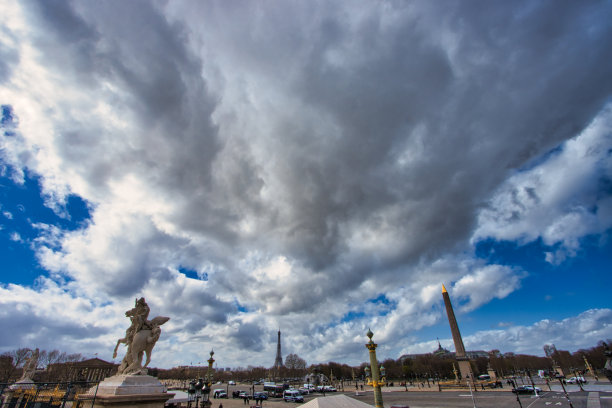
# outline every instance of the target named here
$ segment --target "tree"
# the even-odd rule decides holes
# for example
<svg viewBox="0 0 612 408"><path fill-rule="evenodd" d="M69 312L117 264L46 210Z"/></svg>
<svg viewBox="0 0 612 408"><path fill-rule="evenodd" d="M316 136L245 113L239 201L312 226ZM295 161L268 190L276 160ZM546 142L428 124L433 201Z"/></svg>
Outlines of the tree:
<svg viewBox="0 0 612 408"><path fill-rule="evenodd" d="M62 354L59 350L56 349L51 351L42 350L40 353L39 358L39 362L43 367L47 367L52 364L59 363L61 358Z"/></svg>
<svg viewBox="0 0 612 408"><path fill-rule="evenodd" d="M306 361L298 356L297 354L288 354L285 360L285 366L289 372L289 376L294 377L301 376L304 374L306 367Z"/></svg>
<svg viewBox="0 0 612 408"><path fill-rule="evenodd" d="M298 356L297 354L290 354L286 357L285 362L285 366L290 369L305 369L306 367L306 361Z"/></svg>
<svg viewBox="0 0 612 408"><path fill-rule="evenodd" d="M12 378L17 375L17 369L22 367L23 365L28 359L32 351L31 349L27 348L22 348L11 351L2 354L2 360L1 371L0 376L2 377L1 382L8 382Z"/></svg>

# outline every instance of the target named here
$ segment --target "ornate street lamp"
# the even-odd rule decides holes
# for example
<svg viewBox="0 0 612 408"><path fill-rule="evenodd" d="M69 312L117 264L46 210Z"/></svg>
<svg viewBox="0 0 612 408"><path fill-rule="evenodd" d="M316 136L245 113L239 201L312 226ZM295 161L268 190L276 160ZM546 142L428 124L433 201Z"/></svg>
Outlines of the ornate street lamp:
<svg viewBox="0 0 612 408"><path fill-rule="evenodd" d="M589 363L586 357L586 356L583 355L583 357L585 364L586 370L590 372L591 374L595 379L595 381L598 381L598 378L595 371L594 371L592 367Z"/></svg>
<svg viewBox="0 0 612 408"><path fill-rule="evenodd" d="M195 399L196 388L195 387L196 382L195 380L191 380L190 383L189 387L187 391L188 395L188 408L191 408L192 404L192 403Z"/></svg>
<svg viewBox="0 0 612 408"><path fill-rule="evenodd" d="M381 388L381 382L380 375L376 353L377 344L372 341L373 333L368 329L367 335L370 340L365 346L369 351L370 362L371 368L371 380L367 384L372 386L374 390L374 404L376 408L383 408L383 404ZM368 377L369 377L370 369L366 366L365 370ZM383 373L384 376L384 370Z"/></svg>
<svg viewBox="0 0 612 408"><path fill-rule="evenodd" d="M215 360L213 358L214 352L212 349L210 353L210 357L208 360L208 368L206 381L203 388L202 395L202 401L201 408L209 408L212 404L210 401L210 393L212 382L212 371L213 371L212 367Z"/></svg>

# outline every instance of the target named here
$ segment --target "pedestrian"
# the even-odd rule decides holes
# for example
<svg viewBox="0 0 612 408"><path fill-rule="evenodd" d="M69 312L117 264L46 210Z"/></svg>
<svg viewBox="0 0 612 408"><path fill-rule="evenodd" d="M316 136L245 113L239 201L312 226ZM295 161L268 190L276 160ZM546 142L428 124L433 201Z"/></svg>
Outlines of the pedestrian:
<svg viewBox="0 0 612 408"><path fill-rule="evenodd" d="M221 403L220 402L219 408L223 408L223 404Z"/></svg>
<svg viewBox="0 0 612 408"><path fill-rule="evenodd" d="M247 396L243 396L243 404L246 405L247 405Z"/></svg>

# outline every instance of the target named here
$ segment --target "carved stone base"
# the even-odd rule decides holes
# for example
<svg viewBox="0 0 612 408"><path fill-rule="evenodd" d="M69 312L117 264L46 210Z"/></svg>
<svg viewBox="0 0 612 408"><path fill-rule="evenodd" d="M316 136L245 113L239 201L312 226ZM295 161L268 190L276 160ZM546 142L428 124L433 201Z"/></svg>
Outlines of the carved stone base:
<svg viewBox="0 0 612 408"><path fill-rule="evenodd" d="M117 376L108 377L97 386L97 395L123 395L146 394L157 394L166 393L166 389L157 378L147 375L115 375ZM95 388L92 388L87 394L95 394Z"/></svg>
<svg viewBox="0 0 612 408"><path fill-rule="evenodd" d="M97 386L89 390L87 394L80 395L78 400L89 401L94 400L93 408L163 408L166 401L173 397L174 393L167 393L165 387L161 384L157 378L146 375L117 375L106 379Z"/></svg>
<svg viewBox="0 0 612 408"><path fill-rule="evenodd" d="M13 390L22 389L28 389L35 388L35 384L34 381L28 378L27 378L19 380L10 386L9 385L9 389Z"/></svg>

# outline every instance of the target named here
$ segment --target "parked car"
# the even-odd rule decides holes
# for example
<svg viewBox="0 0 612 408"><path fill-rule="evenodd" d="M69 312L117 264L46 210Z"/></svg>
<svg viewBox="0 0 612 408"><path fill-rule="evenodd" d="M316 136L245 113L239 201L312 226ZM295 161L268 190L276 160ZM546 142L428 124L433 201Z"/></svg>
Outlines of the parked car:
<svg viewBox="0 0 612 408"><path fill-rule="evenodd" d="M516 394L533 394L534 390L541 393L541 389L538 387L534 387L530 385L523 385L512 389L512 392Z"/></svg>
<svg viewBox="0 0 612 408"><path fill-rule="evenodd" d="M264 391L259 391L261 392L255 392L253 396L254 399L258 399L267 400L268 398L268 393Z"/></svg>
<svg viewBox="0 0 612 408"><path fill-rule="evenodd" d="M310 389L309 388L301 387L297 390L303 395L306 395L310 393Z"/></svg>
<svg viewBox="0 0 612 408"><path fill-rule="evenodd" d="M228 385L236 385L236 382L232 380L230 380L229 382L228 380Z"/></svg>
<svg viewBox="0 0 612 408"><path fill-rule="evenodd" d="M246 395L246 392L241 390L234 390L232 393L232 397L235 398L243 398L244 395Z"/></svg>
<svg viewBox="0 0 612 408"><path fill-rule="evenodd" d="M299 392L298 390L294 389L288 389L283 392L283 398L285 402L304 402L304 398L303 397Z"/></svg>
<svg viewBox="0 0 612 408"><path fill-rule="evenodd" d="M576 384L580 383L585 384L588 382L581 376L577 377L571 377L570 379L566 380L566 383L571 384Z"/></svg>

